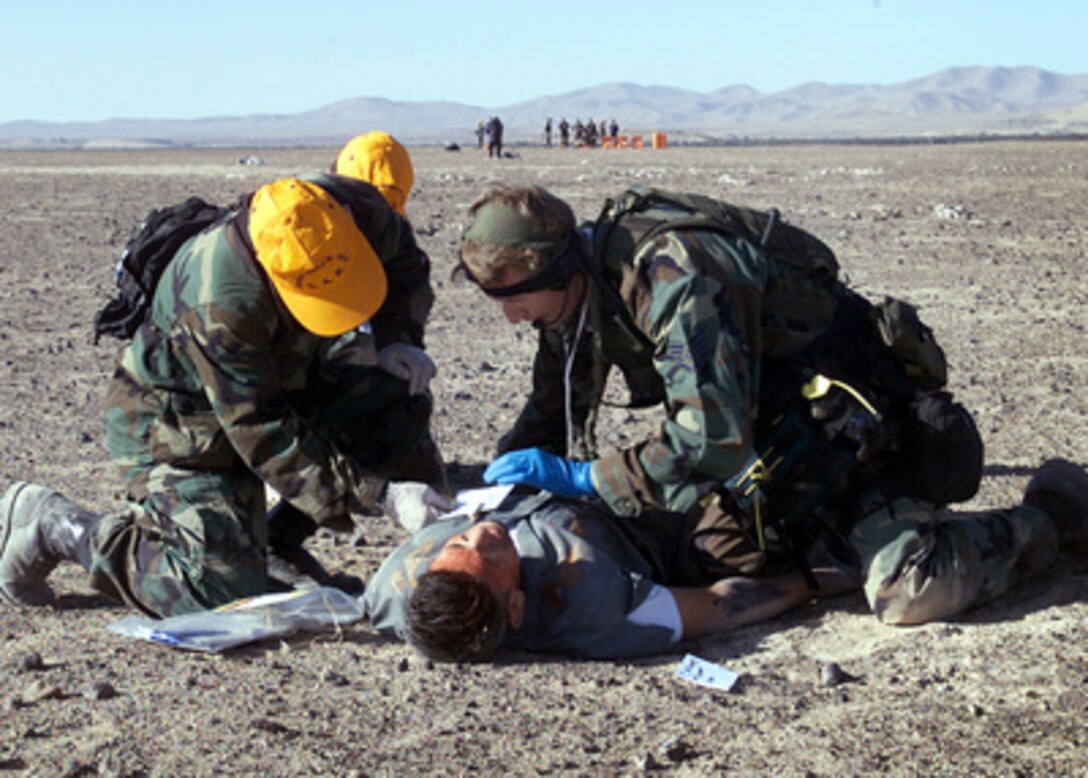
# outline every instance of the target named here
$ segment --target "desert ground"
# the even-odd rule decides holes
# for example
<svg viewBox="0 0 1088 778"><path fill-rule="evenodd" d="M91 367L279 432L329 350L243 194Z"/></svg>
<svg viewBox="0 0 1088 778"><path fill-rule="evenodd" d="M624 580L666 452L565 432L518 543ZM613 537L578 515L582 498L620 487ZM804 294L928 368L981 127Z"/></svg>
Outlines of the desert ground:
<svg viewBox="0 0 1088 778"><path fill-rule="evenodd" d="M683 646L675 654L626 662L590 662L508 651L493 666L432 665L359 622L340 630L260 643L216 655L188 653L112 634L106 626L126 613L90 589L75 565L63 565L51 578L60 596L56 608L27 610L0 607L0 772L37 776L553 775L1000 776L1088 775L1088 564L1065 557L1049 574L953 622L899 629L878 624L859 593L807 606L767 623ZM568 198L581 218L595 217L604 199L632 182L695 191L753 206L774 207L833 246L852 285L875 299L889 293L915 302L949 355L951 389L975 412L988 452L983 488L965 510L1017 503L1034 468L1053 455L1088 463L1088 143L1042 140L948 144L594 150L514 148L500 161L474 149L413 148L417 182L408 210L421 244L431 257L437 301L428 330L428 348L437 362L435 433L458 486L472 486L527 392L534 333L512 327L474 289L449 281L468 204L494 182L533 182ZM277 177L326 169L335 149L210 149L193 151L0 152L0 489L16 479L45 483L98 511L112 511L124 495L103 443L102 400L117 343L91 344L92 315L112 291L112 267L131 226L153 208L196 194L222 203ZM354 536L319 533L310 546L328 565L367 577L404 535L390 519L363 520ZM743 674L732 692L713 691L675 678L678 663L687 651ZM634 441L653 424L652 414L614 409L602 417L601 438L609 447ZM238 164L251 153L263 164Z"/></svg>

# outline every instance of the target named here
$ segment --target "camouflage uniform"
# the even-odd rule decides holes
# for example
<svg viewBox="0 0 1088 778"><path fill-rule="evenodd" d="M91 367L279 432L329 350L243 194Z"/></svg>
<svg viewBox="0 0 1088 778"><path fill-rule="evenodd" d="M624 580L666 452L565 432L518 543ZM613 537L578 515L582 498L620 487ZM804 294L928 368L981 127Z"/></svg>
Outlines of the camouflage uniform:
<svg viewBox="0 0 1088 778"><path fill-rule="evenodd" d="M830 327L836 310L815 304L807 321L786 321L766 295L767 288L785 279L787 271L750 243L705 230L662 232L620 269L601 268L639 329L653 342L653 349L641 351L609 314L598 283L591 283L587 332L578 340L571 372L571 448L566 440L563 373L572 333L542 332L533 368L532 392L513 429L500 442L500 452L538 446L556 454L595 460L592 473L598 495L615 514L629 518L659 507L696 519L709 494L751 461L761 384L770 362L797 353ZM852 554L861 567L870 604L882 620L905 623L943 617L1008 590L1015 582L1048 566L1055 557L1056 536L1051 520L1028 506L991 514L954 517L934 504L906 498L892 503L879 501L845 526ZM633 405L663 404L665 415L657 434L625 449L597 456L594 428L608 373L614 365L624 373ZM743 537L731 552L740 559L755 550Z"/></svg>
<svg viewBox="0 0 1088 778"><path fill-rule="evenodd" d="M331 339L318 337L301 327L282 304L254 257L245 232L245 209L193 238L176 253L157 287L150 316L119 355L107 398L107 439L112 456L122 470L131 506L124 512L104 517L97 531L91 578L97 587L154 616L209 608L266 589L267 532L265 483L316 523L340 529L350 527L352 513L375 514L387 478L411 471L419 447L426 441L431 402L428 396L409 397L405 383L379 369L328 360ZM390 209L378 191L360 182L345 185L363 202L355 217L386 269L390 294L371 322L378 347L396 341L422 345L423 324L433 300L427 257L417 249L410 227ZM327 187L345 179L321 176L312 180Z"/></svg>
<svg viewBox="0 0 1088 778"><path fill-rule="evenodd" d="M778 271L763 254L745 242L728 240L716 233L701 231L667 232L640 252L615 285L638 327L657 344L653 353L640 357L605 309L600 288L592 284L588 331L578 342L572 372L575 451L566 452L563 376L566 333L542 332L533 370L533 390L513 429L500 442L500 452L538 445L552 452L584 458L596 458L595 424L609 370L615 365L624 373L634 406L664 403L667 415L657 435L628 449L606 454L597 460L593 479L600 496L617 515L632 516L648 506L683 512L741 467L752 455L751 433L759 390L762 295L770 274Z"/></svg>

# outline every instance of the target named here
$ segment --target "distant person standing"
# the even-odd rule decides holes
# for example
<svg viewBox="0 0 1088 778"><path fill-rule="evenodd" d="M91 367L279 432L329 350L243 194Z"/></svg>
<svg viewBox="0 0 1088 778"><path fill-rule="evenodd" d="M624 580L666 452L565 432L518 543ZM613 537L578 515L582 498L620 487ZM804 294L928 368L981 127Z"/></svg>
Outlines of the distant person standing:
<svg viewBox="0 0 1088 778"><path fill-rule="evenodd" d="M552 134L553 126L551 117L548 117L545 124L544 130L545 146L550 148L552 144Z"/></svg>
<svg viewBox="0 0 1088 778"><path fill-rule="evenodd" d="M560 143L562 147L569 147L570 141L570 123L563 117L558 125L560 136Z"/></svg>
<svg viewBox="0 0 1088 778"><path fill-rule="evenodd" d="M609 129L609 133L611 138L614 145L618 144L618 140L619 128L617 121L613 118L610 123Z"/></svg>
<svg viewBox="0 0 1088 778"><path fill-rule="evenodd" d="M588 147L593 147L597 145L597 124L590 118L584 128L583 144Z"/></svg>
<svg viewBox="0 0 1088 778"><path fill-rule="evenodd" d="M485 130L489 158L495 157L502 158L502 148L503 124L497 115L492 115L486 125Z"/></svg>
<svg viewBox="0 0 1088 778"><path fill-rule="evenodd" d="M476 128L477 144L478 149L484 149L485 134L486 130L484 120L480 119Z"/></svg>

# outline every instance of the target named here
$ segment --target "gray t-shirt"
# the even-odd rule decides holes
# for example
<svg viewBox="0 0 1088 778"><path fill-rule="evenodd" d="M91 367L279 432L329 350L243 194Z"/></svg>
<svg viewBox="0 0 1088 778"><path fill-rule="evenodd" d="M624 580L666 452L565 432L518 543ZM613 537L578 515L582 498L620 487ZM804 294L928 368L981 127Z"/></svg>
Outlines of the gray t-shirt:
<svg viewBox="0 0 1088 778"><path fill-rule="evenodd" d="M510 648L558 653L590 658L619 658L664 653L674 646L672 631L666 627L636 623L628 618L647 598L655 586L653 568L604 508L588 503L544 494L508 497L501 509L483 517L506 526L521 558L521 584L527 595L523 626L508 632L503 645ZM384 634L394 634L403 639L406 607L418 577L424 573L447 540L473 524L467 516L443 520L423 529L396 549L384 562L369 584L363 601L372 626Z"/></svg>

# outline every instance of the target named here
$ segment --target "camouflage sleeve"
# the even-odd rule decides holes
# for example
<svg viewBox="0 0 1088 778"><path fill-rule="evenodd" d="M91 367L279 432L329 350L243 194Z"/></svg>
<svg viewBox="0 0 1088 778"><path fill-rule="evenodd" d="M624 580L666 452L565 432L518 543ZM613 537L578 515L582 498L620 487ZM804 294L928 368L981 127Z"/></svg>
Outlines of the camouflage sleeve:
<svg viewBox="0 0 1088 778"><path fill-rule="evenodd" d="M628 449L606 455L594 463L593 478L600 496L617 515L631 516L646 506L684 512L709 490L740 468L750 457L754 414L758 392L758 339L762 279L752 276L747 263L720 258L727 268L725 279L694 271L689 252L704 251L697 240L671 233L644 263L651 286L650 333L656 345L654 366L666 384L666 418L654 436Z"/></svg>
<svg viewBox="0 0 1088 778"><path fill-rule="evenodd" d="M561 456L575 456L579 458L594 458L596 445L592 427L594 418L593 412L600 400L601 391L593 377L593 348L589 337L583 337L580 341L572 372L572 411L576 452L567 451L566 414L564 395L564 370L565 350L560 336L553 332L541 332L532 372L532 391L513 427L498 443L498 453L530 447L538 447Z"/></svg>
<svg viewBox="0 0 1088 778"><path fill-rule="evenodd" d="M532 390L512 429L500 439L497 449L499 454L514 450L532 447L538 447L561 456L566 454L566 438L564 418L562 341L553 333L541 332L532 370Z"/></svg>
<svg viewBox="0 0 1088 778"><path fill-rule="evenodd" d="M406 220L391 212L390 240L386 242L394 248L381 255L389 284L387 299L372 321L377 348L395 342L406 342L422 348L424 344L424 328L434 301L434 295L430 282L430 259L418 246L412 229Z"/></svg>
<svg viewBox="0 0 1088 778"><path fill-rule="evenodd" d="M346 527L351 513L376 513L378 500L387 480L363 469L304 421L292 408L270 343L273 336L269 322L276 321L275 311L256 308L249 312L229 311L214 305L203 305L186 310L175 326L175 341L194 367L202 383L205 396L226 438L246 466L318 523Z"/></svg>

